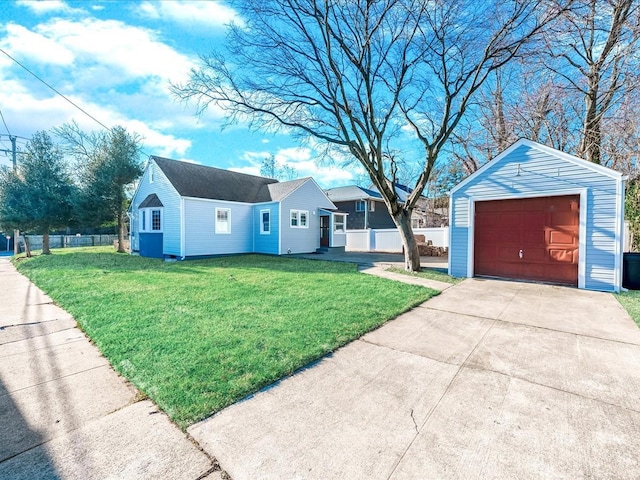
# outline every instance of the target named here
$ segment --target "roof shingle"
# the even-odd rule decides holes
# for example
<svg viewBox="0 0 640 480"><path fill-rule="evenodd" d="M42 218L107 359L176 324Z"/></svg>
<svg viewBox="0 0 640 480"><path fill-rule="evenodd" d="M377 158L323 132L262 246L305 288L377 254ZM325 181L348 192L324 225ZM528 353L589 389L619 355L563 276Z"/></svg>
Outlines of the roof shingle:
<svg viewBox="0 0 640 480"><path fill-rule="evenodd" d="M250 203L268 202L272 200L268 186L272 184L277 184L278 180L230 171L207 166L152 156L151 158L158 166L181 196L199 198Z"/></svg>

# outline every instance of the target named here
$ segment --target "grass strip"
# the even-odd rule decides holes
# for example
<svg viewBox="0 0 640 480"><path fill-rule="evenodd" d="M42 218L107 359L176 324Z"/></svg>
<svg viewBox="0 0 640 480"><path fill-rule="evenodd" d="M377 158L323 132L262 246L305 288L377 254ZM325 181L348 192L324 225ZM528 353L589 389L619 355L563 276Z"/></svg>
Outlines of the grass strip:
<svg viewBox="0 0 640 480"><path fill-rule="evenodd" d="M616 296L618 300L621 304L627 311L636 324L640 327L640 290L630 290L625 292L622 292Z"/></svg>
<svg viewBox="0 0 640 480"><path fill-rule="evenodd" d="M411 276L417 277L444 282L452 284L456 284L461 282L464 278L459 278L453 277L437 269L430 268L426 267L422 267L420 272L410 272L400 268L392 267L386 269L391 272L403 274Z"/></svg>
<svg viewBox="0 0 640 480"><path fill-rule="evenodd" d="M109 360L114 368L147 395L179 425L184 428L287 375L371 330L435 295L436 291L358 273L354 264L254 255L247 255L170 263L159 260L115 253L109 246L54 250L54 254L16 261L17 268L77 319L81 327Z"/></svg>

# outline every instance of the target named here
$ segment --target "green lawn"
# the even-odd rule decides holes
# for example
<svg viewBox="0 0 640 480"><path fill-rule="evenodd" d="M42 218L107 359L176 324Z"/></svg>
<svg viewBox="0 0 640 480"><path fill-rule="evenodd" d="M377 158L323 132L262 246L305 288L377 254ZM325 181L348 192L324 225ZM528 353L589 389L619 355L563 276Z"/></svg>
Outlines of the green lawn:
<svg viewBox="0 0 640 480"><path fill-rule="evenodd" d="M111 247L55 250L53 255L16 261L17 267L72 315L118 371L155 402L183 428L285 376L438 293L431 290L360 274L352 264L252 255L172 263L115 253Z"/></svg>
<svg viewBox="0 0 640 480"><path fill-rule="evenodd" d="M629 291L620 293L617 297L619 301L640 328L640 291L634 290L629 290Z"/></svg>
<svg viewBox="0 0 640 480"><path fill-rule="evenodd" d="M454 284L460 283L460 282L465 279L453 277L441 271L427 267L423 267L420 272L409 272L405 270L399 268L391 267L388 271L429 279Z"/></svg>

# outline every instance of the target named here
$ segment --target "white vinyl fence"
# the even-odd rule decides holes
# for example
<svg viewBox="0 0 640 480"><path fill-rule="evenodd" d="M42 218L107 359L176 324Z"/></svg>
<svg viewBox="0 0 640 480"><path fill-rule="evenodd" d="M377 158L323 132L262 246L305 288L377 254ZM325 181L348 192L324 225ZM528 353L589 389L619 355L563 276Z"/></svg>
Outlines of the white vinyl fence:
<svg viewBox="0 0 640 480"><path fill-rule="evenodd" d="M383 252L402 252L402 243L400 235L397 229L368 229L366 230L348 230L346 233L346 251ZM434 246L448 248L449 242L449 227L440 227L438 228L419 228L413 230L414 235L425 235L425 241L431 241Z"/></svg>

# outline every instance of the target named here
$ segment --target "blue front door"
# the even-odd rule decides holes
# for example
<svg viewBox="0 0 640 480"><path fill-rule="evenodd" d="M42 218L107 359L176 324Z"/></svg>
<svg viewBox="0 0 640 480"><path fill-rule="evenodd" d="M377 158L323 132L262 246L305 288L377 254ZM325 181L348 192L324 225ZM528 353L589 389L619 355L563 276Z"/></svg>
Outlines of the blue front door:
<svg viewBox="0 0 640 480"><path fill-rule="evenodd" d="M139 233L139 250L140 256L155 258L163 258L163 233Z"/></svg>

